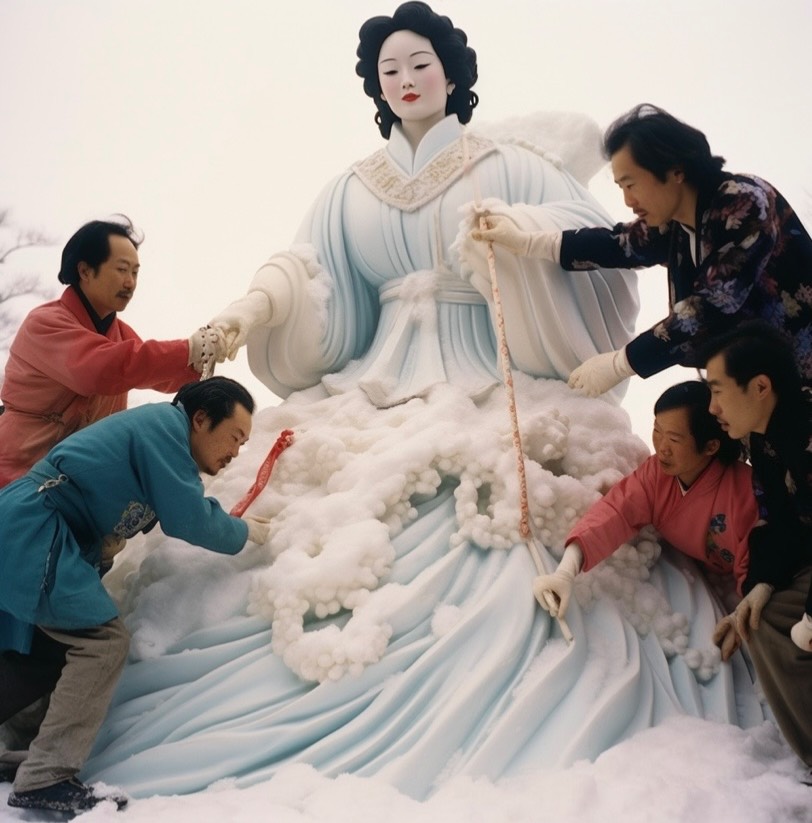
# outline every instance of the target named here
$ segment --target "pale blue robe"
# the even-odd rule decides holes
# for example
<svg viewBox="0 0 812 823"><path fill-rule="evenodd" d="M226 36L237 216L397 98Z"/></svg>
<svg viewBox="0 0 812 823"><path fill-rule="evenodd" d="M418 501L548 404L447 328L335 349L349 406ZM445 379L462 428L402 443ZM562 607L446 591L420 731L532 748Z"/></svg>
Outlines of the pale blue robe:
<svg viewBox="0 0 812 823"><path fill-rule="evenodd" d="M567 647L549 616L538 608L530 589L535 570L525 546L499 552L465 544L452 548L449 539L456 529L453 490L444 486L393 541L397 559L388 580L408 587L409 596L393 622L393 633L384 657L355 677L317 684L302 681L271 651L270 630L264 621L237 614L222 624L203 625L159 658L129 665L83 778L121 785L135 796L198 791L219 778L234 777L240 786L267 779L281 764L305 761L326 774L378 775L416 798L426 797L444 776L459 774L501 776L593 758L613 744L681 712L748 726L764 716L741 657L703 685L679 656L668 660L653 633L641 638L612 601L601 600L586 611L573 602L568 617L577 642ZM305 259L308 282L298 284L285 324L252 332L248 353L253 370L277 392L314 387L291 399L299 404L362 388L379 408L425 394L437 381L452 381L477 399L500 381L492 322L486 302L463 278L450 247L458 233L461 205L484 197L531 204L567 201L556 214L570 214L570 226L606 219L582 187L538 154L516 144L486 148L468 174L457 161L450 184L432 192L421 206L407 211L374 195L354 169L328 185L309 215L283 269ZM514 284L505 284L511 352L516 366L533 375L561 377L589 355L621 346L631 335L637 308L634 282L626 272L596 272L578 277L521 263ZM691 645L706 646L718 613L702 579L680 558L662 558L652 578L676 609L692 616ZM403 173L391 190L407 194L407 206L426 193L421 176L441 151L459 144L460 125L449 117L428 133L415 154L396 128L386 149ZM459 621L438 636L431 627L438 605L459 608ZM274 290L261 269L251 288ZM276 418L271 408L261 422L273 428Z"/></svg>

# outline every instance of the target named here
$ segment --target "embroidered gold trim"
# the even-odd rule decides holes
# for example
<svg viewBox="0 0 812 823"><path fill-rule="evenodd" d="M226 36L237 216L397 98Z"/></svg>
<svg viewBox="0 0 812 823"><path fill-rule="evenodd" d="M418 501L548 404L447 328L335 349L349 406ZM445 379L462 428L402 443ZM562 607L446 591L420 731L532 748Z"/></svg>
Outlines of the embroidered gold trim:
<svg viewBox="0 0 812 823"><path fill-rule="evenodd" d="M416 211L436 197L464 174L468 165L472 165L496 149L496 144L489 139L470 134L464 138L468 146L467 156L463 146L463 138L457 139L443 150L414 177L408 177L392 160L384 148L352 166L352 169L361 181L374 195L387 204L406 212Z"/></svg>

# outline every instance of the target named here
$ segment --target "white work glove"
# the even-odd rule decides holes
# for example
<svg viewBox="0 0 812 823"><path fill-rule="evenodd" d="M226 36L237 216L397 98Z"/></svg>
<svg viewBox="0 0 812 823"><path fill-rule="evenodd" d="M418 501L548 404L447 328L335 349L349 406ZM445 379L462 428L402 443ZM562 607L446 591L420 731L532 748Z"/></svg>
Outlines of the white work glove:
<svg viewBox="0 0 812 823"><path fill-rule="evenodd" d="M732 615L735 620L736 629L739 635L745 640L749 640L751 630L756 631L759 626L762 611L771 596L774 589L770 584L758 582L740 602Z"/></svg>
<svg viewBox="0 0 812 823"><path fill-rule="evenodd" d="M791 637L796 646L807 652L812 652L812 615L805 613L801 620L794 625L791 630Z"/></svg>
<svg viewBox="0 0 812 823"><path fill-rule="evenodd" d="M519 229L509 217L502 215L487 215L485 219L488 225L487 229L474 228L471 232L471 238L476 241L493 243L503 247L516 255L559 262L562 236L561 232L545 231L538 231L530 232Z"/></svg>
<svg viewBox="0 0 812 823"><path fill-rule="evenodd" d="M569 387L578 390L587 397L596 397L605 393L624 380L634 375L634 371L630 365L624 347L616 351L603 353L593 356L572 371L568 380Z"/></svg>
<svg viewBox="0 0 812 823"><path fill-rule="evenodd" d="M248 540L261 545L265 543L269 534L270 524L270 520L266 518L251 516L244 516L244 519L248 526Z"/></svg>
<svg viewBox="0 0 812 823"><path fill-rule="evenodd" d="M270 322L272 314L272 304L267 295L261 291L250 291L246 295L231 303L211 320L209 325L218 329L224 334L227 348L227 356L232 360L236 357L238 350L245 344L247 336L252 328Z"/></svg>
<svg viewBox="0 0 812 823"><path fill-rule="evenodd" d="M533 592L540 605L551 613L553 617L561 618L565 616L572 593L575 577L579 572L583 564L583 554L579 545L575 542L568 545L554 574L540 575L533 580Z"/></svg>
<svg viewBox="0 0 812 823"><path fill-rule="evenodd" d="M721 619L717 624L712 635L712 642L720 649L722 661L728 661L741 645L741 639L736 629L736 620L734 614L730 614Z"/></svg>
<svg viewBox="0 0 812 823"><path fill-rule="evenodd" d="M189 337L189 355L187 363L200 373L209 376L213 370L214 364L224 362L227 355L226 341L223 332L210 326L200 328Z"/></svg>

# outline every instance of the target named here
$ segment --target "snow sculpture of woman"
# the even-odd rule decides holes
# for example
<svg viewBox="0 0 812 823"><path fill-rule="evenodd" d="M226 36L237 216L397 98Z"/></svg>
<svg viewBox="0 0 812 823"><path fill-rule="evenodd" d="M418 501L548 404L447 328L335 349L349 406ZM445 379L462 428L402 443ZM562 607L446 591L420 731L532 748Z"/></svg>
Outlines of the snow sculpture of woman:
<svg viewBox="0 0 812 823"><path fill-rule="evenodd" d="M243 296L214 319L236 348L247 338L250 367L287 401L257 416L251 446L263 454L283 427L297 432L254 510L273 519L268 546L246 558L192 566L184 548L158 536L146 539L150 552L119 593L133 637L133 656L85 776L121 785L135 794L193 792L224 776L246 785L264 779L285 762L307 762L327 774L379 775L416 797L425 796L445 774L493 776L595 756L612 744L675 713L688 713L745 724L762 720L741 660L721 670L707 648L717 612L705 584L684 562L665 557L650 570L660 547L647 539L617 555L618 563L583 585L584 610L573 604L569 617L576 641L567 646L531 595L534 564L519 536L518 482L489 306L490 286L462 271L453 250L463 213L490 198L527 205L548 204L546 219L566 228L609 221L584 188L534 146L493 141L464 129L475 103L476 60L464 33L422 3L405 3L390 17L372 18L361 28L358 69L389 144L330 183L315 204L290 251L272 256ZM558 553L569 525L604 490L648 455L617 405L578 397L562 381L573 367L596 352L615 349L629 338L637 308L634 282L621 270L566 275L555 266L508 256L498 260L527 466L533 523L540 541ZM237 498L250 480L224 472L211 489L220 499Z"/></svg>

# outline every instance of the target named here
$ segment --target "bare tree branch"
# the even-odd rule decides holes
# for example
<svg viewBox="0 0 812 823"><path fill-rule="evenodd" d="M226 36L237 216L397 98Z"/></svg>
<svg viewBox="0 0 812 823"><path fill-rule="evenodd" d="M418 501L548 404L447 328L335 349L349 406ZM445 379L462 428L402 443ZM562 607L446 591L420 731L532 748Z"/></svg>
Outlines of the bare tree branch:
<svg viewBox="0 0 812 823"><path fill-rule="evenodd" d="M43 231L32 229L23 229L13 228L10 222L10 209L0 209L0 235L12 235L10 239L0 240L0 265L5 264L10 255L24 248L53 245L57 241Z"/></svg>
<svg viewBox="0 0 812 823"><path fill-rule="evenodd" d="M25 248L53 245L56 241L40 230L19 228L11 224L10 209L2 208L0 212L0 382L2 377L2 365L11 342L22 319L25 303L14 305L15 298L30 296L48 299L51 295L50 290L43 286L37 274L14 272L9 271L8 259L12 254Z"/></svg>

